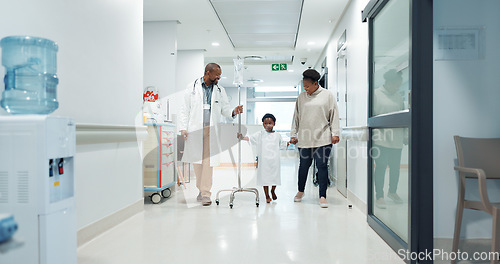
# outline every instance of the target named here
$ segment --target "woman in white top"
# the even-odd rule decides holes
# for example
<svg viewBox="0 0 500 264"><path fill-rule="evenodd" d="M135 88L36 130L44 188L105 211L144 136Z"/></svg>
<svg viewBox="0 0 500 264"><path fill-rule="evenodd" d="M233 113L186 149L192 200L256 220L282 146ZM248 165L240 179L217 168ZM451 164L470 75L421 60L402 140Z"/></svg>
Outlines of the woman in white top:
<svg viewBox="0 0 500 264"><path fill-rule="evenodd" d="M257 185L263 186L267 204L271 202L271 198L269 195L269 186L272 186L271 193L273 201L277 199L275 192L276 186L281 184L280 169L280 149L286 149L289 143L282 140L282 138L280 134L272 130L275 125L276 119L274 115L267 113L262 119L264 131L260 131L248 137L244 137L240 134L237 136L242 140L249 140L251 144L255 145L257 149L258 162L257 175Z"/></svg>
<svg viewBox="0 0 500 264"><path fill-rule="evenodd" d="M293 201L300 202L304 194L305 185L309 168L314 158L318 171L319 193L319 203L322 208L329 207L326 198L326 193L328 182L328 172L327 165L331 150L333 144L339 143L339 115L336 101L332 93L325 89L319 86L318 82L320 75L315 69L309 69L303 72L303 84L305 91L300 94L297 98L291 131L291 144L297 144L300 156L300 161L298 175L298 192Z"/></svg>

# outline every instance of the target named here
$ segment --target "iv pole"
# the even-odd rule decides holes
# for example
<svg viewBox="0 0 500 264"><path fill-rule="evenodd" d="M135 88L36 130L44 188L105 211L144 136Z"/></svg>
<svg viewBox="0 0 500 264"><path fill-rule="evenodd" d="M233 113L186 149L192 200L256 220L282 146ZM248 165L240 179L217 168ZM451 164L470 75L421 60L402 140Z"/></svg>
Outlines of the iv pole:
<svg viewBox="0 0 500 264"><path fill-rule="evenodd" d="M230 189L221 190L217 192L215 203L219 206L219 193L226 191L231 191L229 205L232 210L235 196L235 193L240 192L250 192L255 193L256 197L256 203L257 208L259 205L259 194L257 188L242 188L241 185L241 141L239 138L238 143L238 168L237 172L238 176L238 187L234 187ZM242 76L241 71L243 67L243 61L238 55L238 59L234 59L235 67L235 83L238 83L238 105L241 105L241 90ZM241 114L238 114L238 134L241 134Z"/></svg>

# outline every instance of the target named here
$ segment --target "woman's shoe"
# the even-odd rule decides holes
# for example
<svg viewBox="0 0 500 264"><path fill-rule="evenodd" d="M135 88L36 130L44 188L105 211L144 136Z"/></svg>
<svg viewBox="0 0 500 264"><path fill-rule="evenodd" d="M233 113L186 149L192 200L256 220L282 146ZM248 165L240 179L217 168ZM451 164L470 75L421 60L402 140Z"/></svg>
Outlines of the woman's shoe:
<svg viewBox="0 0 500 264"><path fill-rule="evenodd" d="M294 202L301 202L302 200L302 198L304 194L304 192L298 192L294 198Z"/></svg>
<svg viewBox="0 0 500 264"><path fill-rule="evenodd" d="M399 196L397 193L388 193L387 197L391 198L395 203L399 204L403 203L403 201Z"/></svg>
<svg viewBox="0 0 500 264"><path fill-rule="evenodd" d="M321 197L319 203L320 207L323 208L328 208L328 203L325 197Z"/></svg>
<svg viewBox="0 0 500 264"><path fill-rule="evenodd" d="M377 198L375 205L376 203L376 207L381 209L385 209L387 208L384 198L379 198L378 200Z"/></svg>

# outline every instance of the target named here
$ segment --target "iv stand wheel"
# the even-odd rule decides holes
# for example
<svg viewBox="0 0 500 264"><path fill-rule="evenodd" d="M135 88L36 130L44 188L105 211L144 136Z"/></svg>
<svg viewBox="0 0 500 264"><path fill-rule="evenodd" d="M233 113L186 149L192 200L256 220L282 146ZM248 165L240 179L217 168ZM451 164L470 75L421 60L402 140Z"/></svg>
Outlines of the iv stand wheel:
<svg viewBox="0 0 500 264"><path fill-rule="evenodd" d="M229 204L230 208L232 209L233 208L233 204Z"/></svg>
<svg viewBox="0 0 500 264"><path fill-rule="evenodd" d="M164 198L169 198L171 195L171 190L168 188L165 189L161 191L161 196Z"/></svg>
<svg viewBox="0 0 500 264"><path fill-rule="evenodd" d="M160 194L156 193L153 193L155 194L152 194L150 198L151 198L151 200L154 204L158 204L161 200L161 198Z"/></svg>
<svg viewBox="0 0 500 264"><path fill-rule="evenodd" d="M219 204L219 200L217 198L215 201L218 206Z"/></svg>

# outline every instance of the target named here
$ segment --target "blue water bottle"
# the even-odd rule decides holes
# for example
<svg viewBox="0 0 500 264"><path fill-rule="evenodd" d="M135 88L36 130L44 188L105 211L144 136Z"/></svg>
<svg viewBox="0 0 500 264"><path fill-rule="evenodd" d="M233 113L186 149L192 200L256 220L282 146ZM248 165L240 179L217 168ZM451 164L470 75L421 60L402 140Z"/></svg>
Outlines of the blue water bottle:
<svg viewBox="0 0 500 264"><path fill-rule="evenodd" d="M58 50L57 44L50 40L42 38L27 36L10 36L3 38L0 42L0 46L2 49L2 64L6 69L6 73L4 79L5 87L0 102L0 106L8 112L12 114L49 114L58 108L58 103L56 95L58 80L56 73L57 71L57 63L56 54Z"/></svg>

